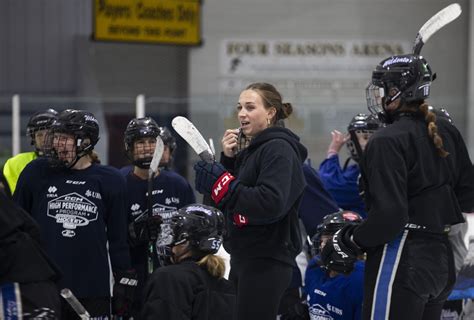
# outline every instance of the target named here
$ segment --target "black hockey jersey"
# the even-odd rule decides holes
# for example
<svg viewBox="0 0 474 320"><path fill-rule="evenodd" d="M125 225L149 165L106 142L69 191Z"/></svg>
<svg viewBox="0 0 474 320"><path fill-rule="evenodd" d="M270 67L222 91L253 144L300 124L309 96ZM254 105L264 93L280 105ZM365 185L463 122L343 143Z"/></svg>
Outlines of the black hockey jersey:
<svg viewBox="0 0 474 320"><path fill-rule="evenodd" d="M354 231L354 241L364 247L372 247L386 243L396 238L405 227L409 227L428 232L443 233L447 227L464 221L461 211L472 212L474 205L474 178L472 164L463 140L458 130L445 119L438 119L437 124L439 133L443 140L444 148L449 154L445 159L439 156L431 138L428 134L426 123L421 115L404 114L392 124L377 131L371 138L367 146L365 156L362 160L362 169L367 182L366 199L368 210L368 219Z"/></svg>

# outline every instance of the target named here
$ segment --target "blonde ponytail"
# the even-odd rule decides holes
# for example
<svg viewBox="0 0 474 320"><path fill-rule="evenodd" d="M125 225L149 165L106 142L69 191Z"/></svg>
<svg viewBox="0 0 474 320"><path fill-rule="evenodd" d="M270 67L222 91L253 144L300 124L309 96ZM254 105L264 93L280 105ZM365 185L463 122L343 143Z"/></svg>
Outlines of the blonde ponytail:
<svg viewBox="0 0 474 320"><path fill-rule="evenodd" d="M214 277L218 278L222 278L224 276L225 272L225 264L224 259L220 257L213 254L208 254L198 261L197 264L206 268L209 273Z"/></svg>

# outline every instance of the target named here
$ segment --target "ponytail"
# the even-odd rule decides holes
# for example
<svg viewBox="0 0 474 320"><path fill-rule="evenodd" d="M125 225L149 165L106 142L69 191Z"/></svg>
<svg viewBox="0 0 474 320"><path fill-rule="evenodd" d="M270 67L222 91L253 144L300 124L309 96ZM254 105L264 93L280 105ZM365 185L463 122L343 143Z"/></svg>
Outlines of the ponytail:
<svg viewBox="0 0 474 320"><path fill-rule="evenodd" d="M101 162L98 154L93 150L89 153L89 157L91 161L91 163L93 163L100 164Z"/></svg>
<svg viewBox="0 0 474 320"><path fill-rule="evenodd" d="M209 254L200 259L197 263L198 265L206 268L206 269L213 277L220 278L224 277L225 271L225 264L224 259L220 257L213 254Z"/></svg>
<svg viewBox="0 0 474 320"><path fill-rule="evenodd" d="M444 149L442 137L438 133L438 129L436 123L435 124L436 118L436 114L433 112L428 110L428 104L425 102L423 102L420 107L420 110L424 115L427 126L429 136L431 137L436 148L439 156L445 158L449 153Z"/></svg>

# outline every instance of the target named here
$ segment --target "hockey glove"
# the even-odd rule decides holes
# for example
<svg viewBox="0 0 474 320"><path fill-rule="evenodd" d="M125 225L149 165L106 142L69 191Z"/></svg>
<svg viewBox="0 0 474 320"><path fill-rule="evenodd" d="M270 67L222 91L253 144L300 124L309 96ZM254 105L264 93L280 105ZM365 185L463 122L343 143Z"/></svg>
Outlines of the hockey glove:
<svg viewBox="0 0 474 320"><path fill-rule="evenodd" d="M195 187L197 191L205 195L210 194L215 203L218 204L226 195L231 188L231 191L237 182L236 178L229 173L223 166L223 165L217 162L213 162L199 161L193 166L196 173L195 182Z"/></svg>
<svg viewBox="0 0 474 320"><path fill-rule="evenodd" d="M117 316L128 316L131 310L132 302L133 304L134 293L138 283L137 278L137 273L133 270L129 270L125 271L118 271L114 273L114 279L115 281L113 290L112 305L112 313Z"/></svg>
<svg viewBox="0 0 474 320"><path fill-rule="evenodd" d="M160 215L149 217L147 215L143 215L138 218L133 222L129 226L129 233L132 246L146 243L156 240L158 234L160 230L162 219Z"/></svg>
<svg viewBox="0 0 474 320"><path fill-rule="evenodd" d="M363 252L351 238L353 232L356 226L352 225L347 225L336 232L332 238L328 240L321 252L321 260L324 267L331 271L347 274L351 273L358 258Z"/></svg>

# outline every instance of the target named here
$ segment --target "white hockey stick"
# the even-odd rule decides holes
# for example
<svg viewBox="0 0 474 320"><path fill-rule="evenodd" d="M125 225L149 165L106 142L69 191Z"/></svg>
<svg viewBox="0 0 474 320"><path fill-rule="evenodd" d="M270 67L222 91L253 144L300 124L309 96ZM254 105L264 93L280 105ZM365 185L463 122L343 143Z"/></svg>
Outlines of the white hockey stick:
<svg viewBox="0 0 474 320"><path fill-rule="evenodd" d="M90 315L84 307L77 299L70 289L66 288L63 288L60 293L61 295L68 303L77 314L82 320L86 320L90 319Z"/></svg>
<svg viewBox="0 0 474 320"><path fill-rule="evenodd" d="M164 149L164 144L160 136L157 136L156 140L156 144L152 160L150 164L150 166L148 174L149 178L154 176L153 175L157 173L160 161L162 157Z"/></svg>
<svg viewBox="0 0 474 320"><path fill-rule="evenodd" d="M172 126L177 133L186 141L199 156L202 160L210 162L215 160L214 154L208 144L199 131L187 118L180 116L176 116L172 121Z"/></svg>
<svg viewBox="0 0 474 320"><path fill-rule="evenodd" d="M152 209L153 210L152 194L153 188L153 179L155 175L158 171L159 164L163 154L164 148L164 144L160 136L156 136L156 144L153 156L148 173L148 201L147 205L148 209L148 218L151 218L153 215ZM153 273L154 269L154 265L153 261L154 257L154 243L156 239L150 239L149 245L148 266L148 272L149 274Z"/></svg>
<svg viewBox="0 0 474 320"><path fill-rule="evenodd" d="M415 39L413 47L413 52L415 55L419 55L423 46L433 34L442 28L449 23L456 19L460 15L462 11L460 6L458 3L454 3L441 10L430 18L419 30Z"/></svg>
<svg viewBox="0 0 474 320"><path fill-rule="evenodd" d="M209 146L212 153L215 154L215 150L214 143L212 138L209 138Z"/></svg>

